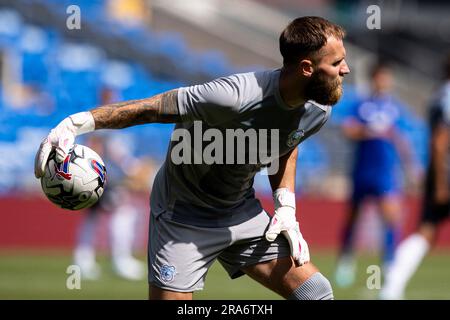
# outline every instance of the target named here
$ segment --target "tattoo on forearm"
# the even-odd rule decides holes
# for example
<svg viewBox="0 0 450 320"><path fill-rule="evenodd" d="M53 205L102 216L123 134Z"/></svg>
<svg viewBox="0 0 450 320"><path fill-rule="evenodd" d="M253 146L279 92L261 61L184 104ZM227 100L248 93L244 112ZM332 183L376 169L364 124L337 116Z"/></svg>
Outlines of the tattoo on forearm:
<svg viewBox="0 0 450 320"><path fill-rule="evenodd" d="M101 106L91 111L95 121L95 129L118 129L141 124L158 122L161 123L169 123L180 122L181 118L178 111L177 102L177 89L175 89L149 98L137 100L133 100Z"/></svg>

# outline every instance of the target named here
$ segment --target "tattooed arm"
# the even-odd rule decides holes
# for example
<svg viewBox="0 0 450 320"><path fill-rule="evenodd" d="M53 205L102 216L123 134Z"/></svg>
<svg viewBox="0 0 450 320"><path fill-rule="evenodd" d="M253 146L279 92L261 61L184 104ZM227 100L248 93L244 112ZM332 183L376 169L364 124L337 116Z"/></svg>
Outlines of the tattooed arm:
<svg viewBox="0 0 450 320"><path fill-rule="evenodd" d="M178 111L177 102L177 94L178 90L175 89L170 91L145 99L127 101L113 104L104 105L90 111L95 121L95 129L114 129L125 128L131 126L148 123L169 123L180 122L181 118Z"/></svg>
<svg viewBox="0 0 450 320"><path fill-rule="evenodd" d="M173 90L146 99L127 101L115 104L110 104L99 107L88 112L80 112L69 116L59 123L42 142L35 157L35 175L38 179L43 176L45 171L45 166L51 150L56 150L56 162L62 162L66 157L69 151L73 146L76 136L99 129L118 129L146 123L155 123L153 122L166 123L181 122L177 104L177 90Z"/></svg>

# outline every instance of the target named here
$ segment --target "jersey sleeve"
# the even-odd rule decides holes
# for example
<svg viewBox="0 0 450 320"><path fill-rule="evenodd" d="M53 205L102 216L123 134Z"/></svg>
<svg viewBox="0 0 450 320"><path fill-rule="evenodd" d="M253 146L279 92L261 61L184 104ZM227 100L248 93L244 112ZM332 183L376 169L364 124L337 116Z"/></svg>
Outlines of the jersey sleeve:
<svg viewBox="0 0 450 320"><path fill-rule="evenodd" d="M223 77L204 84L180 88L178 91L178 107L181 118L185 122L197 120L204 121L210 125L216 125L230 120L238 116L241 108L241 92L242 88L240 78L235 75L227 77Z"/></svg>

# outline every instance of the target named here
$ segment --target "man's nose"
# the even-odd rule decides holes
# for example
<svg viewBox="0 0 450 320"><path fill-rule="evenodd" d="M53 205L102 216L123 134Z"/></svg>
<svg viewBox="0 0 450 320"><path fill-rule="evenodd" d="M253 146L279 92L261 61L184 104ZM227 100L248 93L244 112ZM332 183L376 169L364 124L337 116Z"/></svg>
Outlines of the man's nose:
<svg viewBox="0 0 450 320"><path fill-rule="evenodd" d="M344 62L341 69L340 70L340 74L343 75L350 73L350 70L345 60Z"/></svg>

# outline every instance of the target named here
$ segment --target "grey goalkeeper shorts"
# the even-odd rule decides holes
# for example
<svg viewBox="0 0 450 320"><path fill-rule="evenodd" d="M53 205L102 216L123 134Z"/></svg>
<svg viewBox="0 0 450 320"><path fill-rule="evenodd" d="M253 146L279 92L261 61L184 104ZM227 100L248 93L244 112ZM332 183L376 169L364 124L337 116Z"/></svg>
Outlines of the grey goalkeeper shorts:
<svg viewBox="0 0 450 320"><path fill-rule="evenodd" d="M150 283L160 288L180 292L190 292L203 289L205 278L210 267L217 258L232 279L245 275L241 270L243 267L291 255L288 241L281 235L273 242L268 242L265 238L265 233L270 221L270 217L264 210L260 214L240 224L227 227L217 227L207 228L183 224L164 218L164 215L155 216L151 213L150 220L148 254L148 279Z"/></svg>

